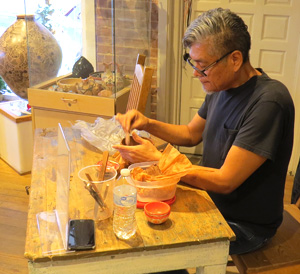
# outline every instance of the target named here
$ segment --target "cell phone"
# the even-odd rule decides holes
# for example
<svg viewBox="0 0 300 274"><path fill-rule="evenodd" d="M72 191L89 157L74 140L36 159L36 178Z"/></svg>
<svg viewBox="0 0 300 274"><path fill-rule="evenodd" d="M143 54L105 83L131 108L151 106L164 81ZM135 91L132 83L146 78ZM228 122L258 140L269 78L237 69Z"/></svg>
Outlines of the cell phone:
<svg viewBox="0 0 300 274"><path fill-rule="evenodd" d="M95 227L94 220L90 219L72 219L69 221L68 240L68 249L71 250L85 250L94 249L95 247Z"/></svg>

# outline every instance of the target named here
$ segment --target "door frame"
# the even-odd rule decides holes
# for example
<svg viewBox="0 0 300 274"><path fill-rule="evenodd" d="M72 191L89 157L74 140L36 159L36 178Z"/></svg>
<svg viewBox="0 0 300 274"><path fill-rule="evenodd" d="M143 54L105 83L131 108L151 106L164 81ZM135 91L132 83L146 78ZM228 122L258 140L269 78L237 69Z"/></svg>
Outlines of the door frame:
<svg viewBox="0 0 300 274"><path fill-rule="evenodd" d="M158 41L158 55L157 78L158 85L157 100L157 119L164 122L175 124L179 124L180 120L180 104L181 88L182 60L182 46L183 22L183 10L184 0L159 0Z"/></svg>

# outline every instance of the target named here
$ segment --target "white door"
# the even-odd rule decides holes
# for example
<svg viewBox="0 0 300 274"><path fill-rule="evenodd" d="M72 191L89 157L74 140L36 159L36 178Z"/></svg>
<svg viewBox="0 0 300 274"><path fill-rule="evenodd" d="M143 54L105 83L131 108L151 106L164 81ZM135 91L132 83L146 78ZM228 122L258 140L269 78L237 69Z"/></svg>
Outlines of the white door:
<svg viewBox="0 0 300 274"><path fill-rule="evenodd" d="M224 0L214 1L194 0L192 7L191 20L195 19L201 13L209 9L219 7L228 8L237 13L245 22L248 26L250 34L252 38L252 45L250 53L250 61L254 67L261 67L272 78L277 79L285 84L288 88L294 100L295 104L300 106L300 91L298 78L300 74L299 50L300 48L300 34L299 30L300 22L300 1L284 0ZM180 124L186 124L191 120L204 100L205 94L199 81L193 76L193 72L189 65L183 64L181 94ZM298 162L300 151L299 145L300 139L298 136L299 128L299 123L298 112L296 112L295 135L295 139L294 150L290 166L290 170L295 170ZM196 154L201 154L201 146L190 148L180 148L181 152Z"/></svg>

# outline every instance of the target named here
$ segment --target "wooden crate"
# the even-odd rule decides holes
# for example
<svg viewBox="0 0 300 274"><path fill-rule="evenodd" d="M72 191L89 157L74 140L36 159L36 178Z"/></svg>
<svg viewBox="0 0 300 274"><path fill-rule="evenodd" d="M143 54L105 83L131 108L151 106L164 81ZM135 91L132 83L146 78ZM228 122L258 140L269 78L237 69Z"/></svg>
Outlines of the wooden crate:
<svg viewBox="0 0 300 274"><path fill-rule="evenodd" d="M48 90L48 88L55 84L60 79L68 77L68 75L65 75L32 87L28 88L28 102L31 107L32 115L32 123L33 129L51 127L56 127L59 122L64 126L69 126L75 123L76 120L83 120L89 122L94 122L97 117L110 118L118 113L125 113L130 89L130 86L126 87L109 97L104 97L85 95L72 93L60 92Z"/></svg>

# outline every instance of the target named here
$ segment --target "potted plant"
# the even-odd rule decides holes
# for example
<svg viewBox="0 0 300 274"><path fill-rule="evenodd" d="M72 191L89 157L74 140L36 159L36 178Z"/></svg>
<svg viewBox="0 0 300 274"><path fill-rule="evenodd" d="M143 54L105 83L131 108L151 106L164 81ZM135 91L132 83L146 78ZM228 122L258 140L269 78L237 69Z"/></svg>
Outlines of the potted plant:
<svg viewBox="0 0 300 274"><path fill-rule="evenodd" d="M0 75L0 102L3 101L4 97L4 95L8 93L11 94L12 92L9 88L5 82Z"/></svg>

